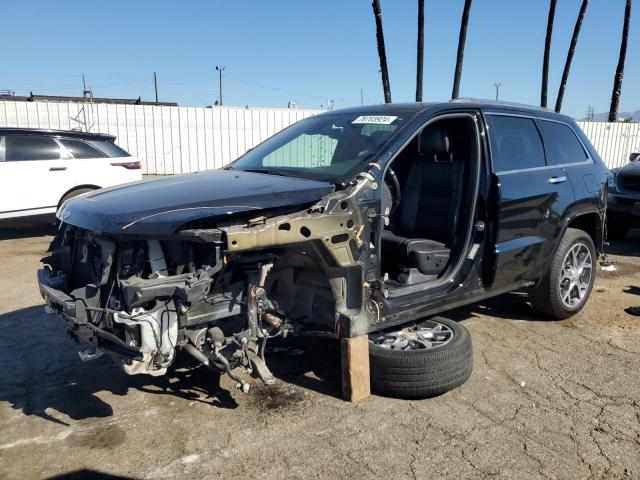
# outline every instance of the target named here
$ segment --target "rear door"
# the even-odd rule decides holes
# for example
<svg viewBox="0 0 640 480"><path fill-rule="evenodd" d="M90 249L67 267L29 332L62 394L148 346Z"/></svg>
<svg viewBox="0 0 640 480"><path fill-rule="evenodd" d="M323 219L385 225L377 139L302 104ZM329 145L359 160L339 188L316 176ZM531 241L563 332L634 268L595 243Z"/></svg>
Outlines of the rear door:
<svg viewBox="0 0 640 480"><path fill-rule="evenodd" d="M67 160L62 157L60 147L52 137L38 134L7 134L2 139L2 160L0 164L0 215L7 217L49 212L54 211L62 194L67 187L69 180Z"/></svg>
<svg viewBox="0 0 640 480"><path fill-rule="evenodd" d="M78 186L85 185L100 187L106 187L141 179L140 166L136 159L130 156L124 151L110 142L99 140L87 140L76 138L61 138L57 139L65 151L73 158L72 165L73 180Z"/></svg>
<svg viewBox="0 0 640 480"><path fill-rule="evenodd" d="M493 275L493 286L497 288L519 284L539 278L548 262L556 239L562 227L561 223L567 206L573 202L574 192L565 172L559 167L547 164L544 146L536 118L528 115L499 112L486 112L489 128L493 175L498 198L495 220L497 224L492 262L494 266Z"/></svg>
<svg viewBox="0 0 640 480"><path fill-rule="evenodd" d="M551 119L539 118L539 125L544 140L548 163L561 169L568 177L575 191L576 201L575 209L576 213L594 211L600 209L599 194L603 186L604 180L601 168L594 169L594 162L580 138L577 131L577 126Z"/></svg>

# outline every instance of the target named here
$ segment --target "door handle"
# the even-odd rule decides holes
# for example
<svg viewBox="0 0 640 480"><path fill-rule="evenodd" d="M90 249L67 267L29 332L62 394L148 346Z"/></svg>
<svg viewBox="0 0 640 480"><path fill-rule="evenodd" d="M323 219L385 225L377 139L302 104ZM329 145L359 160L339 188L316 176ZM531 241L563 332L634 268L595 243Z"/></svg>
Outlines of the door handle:
<svg viewBox="0 0 640 480"><path fill-rule="evenodd" d="M49 171L66 171L67 169L67 167L51 167L50 166Z"/></svg>
<svg viewBox="0 0 640 480"><path fill-rule="evenodd" d="M553 184L558 184L567 181L567 177L565 176L553 176L548 179L548 183Z"/></svg>

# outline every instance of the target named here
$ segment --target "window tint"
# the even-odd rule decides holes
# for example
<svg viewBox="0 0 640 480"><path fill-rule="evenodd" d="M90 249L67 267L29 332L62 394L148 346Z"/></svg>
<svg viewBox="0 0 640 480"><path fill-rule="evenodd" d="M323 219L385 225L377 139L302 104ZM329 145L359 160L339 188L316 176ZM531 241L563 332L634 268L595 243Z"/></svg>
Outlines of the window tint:
<svg viewBox="0 0 640 480"><path fill-rule="evenodd" d="M332 181L343 180L358 172L378 155L383 147L408 118L399 116L382 114L374 115L361 115L357 113L328 113L307 118L283 130L248 152L233 163L228 168L240 170L267 170L272 173L305 178Z"/></svg>
<svg viewBox="0 0 640 480"><path fill-rule="evenodd" d="M102 158L107 155L88 144L80 140L70 139L60 139L60 141L73 157L78 159L91 158Z"/></svg>
<svg viewBox="0 0 640 480"><path fill-rule="evenodd" d="M111 158L124 157L129 157L132 155L123 149L118 146L114 143L109 141L93 140L87 142L101 151L106 155Z"/></svg>
<svg viewBox="0 0 640 480"><path fill-rule="evenodd" d="M557 165L583 162L587 160L587 155L572 129L568 126L560 123L541 120L539 122L547 151L547 157L549 165Z"/></svg>
<svg viewBox="0 0 640 480"><path fill-rule="evenodd" d="M60 148L53 138L39 135L7 135L5 138L5 161L11 161L34 160L55 160L60 159Z"/></svg>
<svg viewBox="0 0 640 480"><path fill-rule="evenodd" d="M541 167L545 165L544 151L541 138L534 121L528 118L494 115L489 115L491 142L494 171L499 172L528 168Z"/></svg>

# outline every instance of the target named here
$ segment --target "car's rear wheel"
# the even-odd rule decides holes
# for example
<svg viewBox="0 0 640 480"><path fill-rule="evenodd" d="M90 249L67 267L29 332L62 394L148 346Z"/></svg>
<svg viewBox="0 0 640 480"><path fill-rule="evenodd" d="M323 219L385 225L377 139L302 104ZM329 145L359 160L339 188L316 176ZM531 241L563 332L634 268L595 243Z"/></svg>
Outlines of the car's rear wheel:
<svg viewBox="0 0 640 480"><path fill-rule="evenodd" d="M538 285L529 291L529 297L534 307L539 311L551 317L558 319L568 318L581 310L585 304L592 290L596 274L596 250L592 239L587 233L581 230L568 228L552 259L549 269Z"/></svg>
<svg viewBox="0 0 640 480"><path fill-rule="evenodd" d="M454 321L440 317L436 317L391 331L379 332L370 335L369 353L370 357L371 385L373 391L382 395L399 398L425 398L439 395L463 384L469 377L472 371L472 349L471 338L466 328Z"/></svg>
<svg viewBox="0 0 640 480"><path fill-rule="evenodd" d="M622 241L627 235L630 229L629 225L624 223L619 220L608 219L607 224L607 239L613 241Z"/></svg>
<svg viewBox="0 0 640 480"><path fill-rule="evenodd" d="M66 201L77 196L78 196L92 191L96 189L85 187L87 188L78 188L69 192L63 196L59 203L58 208L63 205Z"/></svg>

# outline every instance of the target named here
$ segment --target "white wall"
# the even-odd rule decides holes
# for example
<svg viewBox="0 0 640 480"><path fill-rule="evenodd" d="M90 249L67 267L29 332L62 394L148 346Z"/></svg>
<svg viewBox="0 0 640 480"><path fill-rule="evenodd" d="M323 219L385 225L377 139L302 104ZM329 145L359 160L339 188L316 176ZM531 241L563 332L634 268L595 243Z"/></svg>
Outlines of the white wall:
<svg viewBox="0 0 640 480"><path fill-rule="evenodd" d="M116 143L142 160L144 174L177 174L221 167L280 130L301 119L321 112L321 110L226 107L203 108L199 107L173 107L142 105L0 101L0 127L24 127L68 130L72 129L113 134L117 137Z"/></svg>
<svg viewBox="0 0 640 480"><path fill-rule="evenodd" d="M640 152L640 123L618 123L596 122L577 122L581 127L607 166L611 168L622 166L628 163L630 154L634 152Z"/></svg>
<svg viewBox="0 0 640 480"><path fill-rule="evenodd" d="M118 144L142 160L144 174L175 174L222 167L278 131L303 118L322 112L321 110L226 107L203 108L199 107L171 107L144 105L125 105L41 102L0 101L0 126L63 129L79 129L116 135ZM578 122L607 165L612 168L626 164L630 153L640 151L640 124L593 122Z"/></svg>

